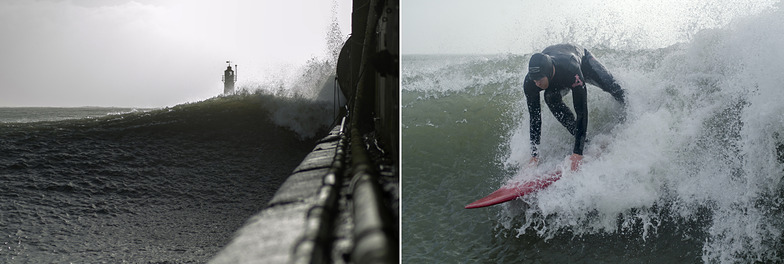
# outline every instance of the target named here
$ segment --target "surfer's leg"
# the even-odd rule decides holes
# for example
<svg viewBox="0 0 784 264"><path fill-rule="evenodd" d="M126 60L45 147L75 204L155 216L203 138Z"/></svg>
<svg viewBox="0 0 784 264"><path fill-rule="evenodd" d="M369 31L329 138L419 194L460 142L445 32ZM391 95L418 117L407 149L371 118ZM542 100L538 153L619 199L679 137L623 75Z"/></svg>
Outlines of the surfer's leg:
<svg viewBox="0 0 784 264"><path fill-rule="evenodd" d="M584 77L588 83L597 86L606 92L610 93L618 102L625 106L625 95L624 91L609 72L603 64L601 64L586 48L584 59L583 57L581 67Z"/></svg>
<svg viewBox="0 0 784 264"><path fill-rule="evenodd" d="M571 110L569 109L563 101L561 92L556 89L549 89L545 90L544 95L545 101L551 111L558 121L573 135L575 134L575 117Z"/></svg>

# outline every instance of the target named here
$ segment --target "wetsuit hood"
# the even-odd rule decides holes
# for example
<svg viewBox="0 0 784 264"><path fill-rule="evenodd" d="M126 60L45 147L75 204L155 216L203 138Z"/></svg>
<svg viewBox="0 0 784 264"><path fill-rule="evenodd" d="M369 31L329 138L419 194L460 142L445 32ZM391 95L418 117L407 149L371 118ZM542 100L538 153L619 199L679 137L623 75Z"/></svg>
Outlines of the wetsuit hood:
<svg viewBox="0 0 784 264"><path fill-rule="evenodd" d="M549 77L547 78L552 79L553 75L553 63L552 59L549 55L541 53L536 53L531 56L529 63L529 68L528 75L531 80L538 80L544 77Z"/></svg>

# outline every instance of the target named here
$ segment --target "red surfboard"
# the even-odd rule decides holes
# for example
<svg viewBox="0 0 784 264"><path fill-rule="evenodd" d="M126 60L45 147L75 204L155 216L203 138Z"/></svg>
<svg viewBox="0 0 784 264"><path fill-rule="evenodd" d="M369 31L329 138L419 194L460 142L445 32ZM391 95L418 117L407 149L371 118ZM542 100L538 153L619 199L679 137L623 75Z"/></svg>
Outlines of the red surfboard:
<svg viewBox="0 0 784 264"><path fill-rule="evenodd" d="M498 204L513 200L518 197L543 189L547 187L554 182L560 179L562 172L559 170L554 172L540 176L530 181L513 183L508 183L489 195L465 206L466 209L480 208Z"/></svg>

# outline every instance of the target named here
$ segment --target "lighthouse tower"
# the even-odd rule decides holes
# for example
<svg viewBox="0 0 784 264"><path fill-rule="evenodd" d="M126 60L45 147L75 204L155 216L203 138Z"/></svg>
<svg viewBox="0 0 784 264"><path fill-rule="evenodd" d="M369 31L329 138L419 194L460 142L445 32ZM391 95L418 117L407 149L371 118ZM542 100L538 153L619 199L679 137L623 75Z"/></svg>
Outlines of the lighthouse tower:
<svg viewBox="0 0 784 264"><path fill-rule="evenodd" d="M224 83L224 93L225 95L234 93L234 89L235 83L237 80L237 76L235 72L232 68L230 64L232 62L228 61L226 62L229 64L223 75L222 80ZM235 65L235 70L237 67L237 65Z"/></svg>

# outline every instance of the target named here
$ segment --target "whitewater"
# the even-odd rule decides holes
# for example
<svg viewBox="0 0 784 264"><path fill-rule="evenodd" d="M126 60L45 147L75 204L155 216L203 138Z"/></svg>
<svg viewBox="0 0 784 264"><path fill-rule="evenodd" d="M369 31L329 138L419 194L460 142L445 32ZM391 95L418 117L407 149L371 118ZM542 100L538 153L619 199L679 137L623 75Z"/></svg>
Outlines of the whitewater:
<svg viewBox="0 0 784 264"><path fill-rule="evenodd" d="M402 101L403 131L403 262L613 262L779 262L784 260L784 140L784 74L784 9L774 6L755 14L736 18L722 26L697 30L673 44L655 48L646 47L646 39L632 39L618 46L618 38L595 38L583 44L606 66L627 92L628 109L622 109L607 93L588 85L589 119L585 163L579 172L568 172L548 189L509 203L484 209L466 210L461 207L488 194L507 181L521 181L564 165L575 139L543 108L541 163L537 169L523 169L530 157L529 124L522 83L530 53L493 55L403 55ZM629 114L625 123L617 119L622 110ZM571 95L563 99L571 108Z"/></svg>

